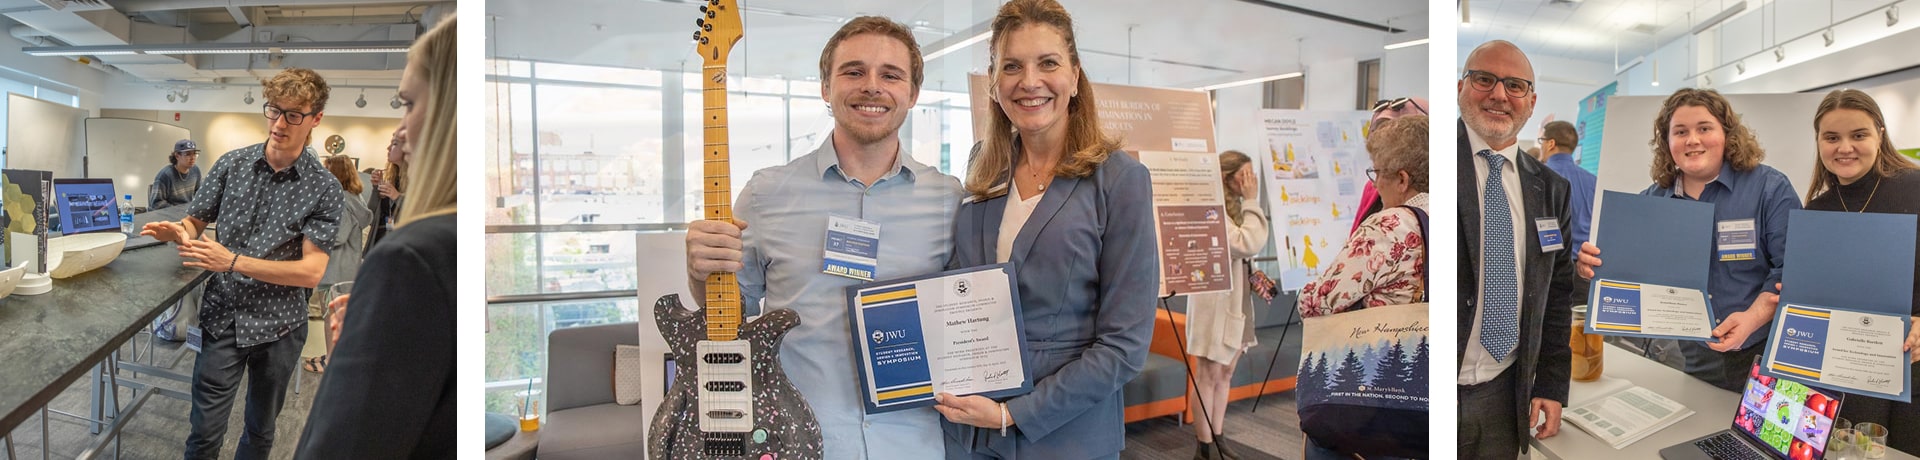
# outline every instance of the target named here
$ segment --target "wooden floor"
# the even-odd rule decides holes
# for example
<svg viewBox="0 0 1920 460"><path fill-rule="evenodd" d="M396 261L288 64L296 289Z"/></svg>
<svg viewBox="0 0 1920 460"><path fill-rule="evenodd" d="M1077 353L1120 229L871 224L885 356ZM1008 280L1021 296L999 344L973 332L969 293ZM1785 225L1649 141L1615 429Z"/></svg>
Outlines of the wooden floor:
<svg viewBox="0 0 1920 460"><path fill-rule="evenodd" d="M120 437L119 459L177 459L182 457L189 430L190 403L155 394L131 420ZM12 432L14 452L18 459L74 458L100 440L100 436L89 434L88 425L76 419L56 414L48 418L51 450L46 452L41 440L41 415L34 415ZM278 419L272 459L291 459L305 425L321 375L296 369L296 376L302 380L302 392L294 395L291 388ZM84 378L55 397L49 408L75 414L85 415L89 408L87 403L91 389L89 379ZM238 388L220 458L232 458L244 428L245 384ZM177 343L161 342L156 362L164 368L179 360L169 368L182 375L191 376L195 357ZM121 376L189 393L191 387L186 383L133 376L123 368ZM146 362L146 335L140 335L134 340L142 342L140 362ZM97 458L114 459L114 448L110 443ZM131 392L123 387L120 395L123 406L132 402ZM316 355L320 353L315 341L309 341L306 354ZM130 347L121 347L122 359L129 360ZM9 460L4 449L0 447L0 460Z"/></svg>
<svg viewBox="0 0 1920 460"><path fill-rule="evenodd" d="M1245 459L1296 459L1301 457L1303 437L1299 429L1298 414L1293 392L1267 395L1257 413L1253 412L1254 400L1249 399L1234 402L1228 405L1225 427L1229 445ZM1124 459L1157 460L1185 460L1193 458L1197 446L1192 425L1181 425L1175 417L1160 417L1126 425L1127 448L1120 456Z"/></svg>

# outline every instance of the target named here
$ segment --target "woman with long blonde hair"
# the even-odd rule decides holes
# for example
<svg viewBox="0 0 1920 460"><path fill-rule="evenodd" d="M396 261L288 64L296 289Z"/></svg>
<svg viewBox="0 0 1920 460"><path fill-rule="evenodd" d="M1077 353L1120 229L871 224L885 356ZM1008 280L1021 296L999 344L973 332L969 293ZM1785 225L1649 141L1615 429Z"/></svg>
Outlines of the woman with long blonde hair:
<svg viewBox="0 0 1920 460"><path fill-rule="evenodd" d="M456 253L455 210L456 110L456 19L450 14L440 24L420 37L409 53L399 95L405 108L402 123L411 152L404 181L409 189L393 233L367 254L351 295L336 301L347 307L336 312L338 335L327 378L322 381L296 458L417 458L453 456L455 435L454 306Z"/></svg>

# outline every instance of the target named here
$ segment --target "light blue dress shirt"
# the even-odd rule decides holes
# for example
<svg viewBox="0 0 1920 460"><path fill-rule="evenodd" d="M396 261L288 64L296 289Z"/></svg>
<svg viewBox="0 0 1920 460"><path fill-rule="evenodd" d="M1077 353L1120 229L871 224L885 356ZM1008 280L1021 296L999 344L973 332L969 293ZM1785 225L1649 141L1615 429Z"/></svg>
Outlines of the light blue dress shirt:
<svg viewBox="0 0 1920 460"><path fill-rule="evenodd" d="M1569 256L1577 259L1577 254L1582 243L1589 241L1592 218L1592 210L1597 188L1597 176L1583 169L1573 158L1571 154L1563 153L1551 156L1544 162L1546 166L1568 181L1570 194L1568 206L1571 228L1566 229L1569 252Z"/></svg>
<svg viewBox="0 0 1920 460"><path fill-rule="evenodd" d="M745 314L754 315L762 309L794 309L803 323L785 336L779 360L790 380L806 399L819 422L824 440L824 459L864 459L943 458L939 415L929 407L872 415L864 414L856 361L853 356L845 288L863 282L822 272L827 221L830 215L867 220L881 225L876 280L885 280L939 272L946 266L952 246L952 221L964 193L960 181L901 153L894 168L870 185L843 175L830 137L813 152L784 165L760 170L747 184L734 206L735 215L750 225L743 235L743 269L737 273Z"/></svg>

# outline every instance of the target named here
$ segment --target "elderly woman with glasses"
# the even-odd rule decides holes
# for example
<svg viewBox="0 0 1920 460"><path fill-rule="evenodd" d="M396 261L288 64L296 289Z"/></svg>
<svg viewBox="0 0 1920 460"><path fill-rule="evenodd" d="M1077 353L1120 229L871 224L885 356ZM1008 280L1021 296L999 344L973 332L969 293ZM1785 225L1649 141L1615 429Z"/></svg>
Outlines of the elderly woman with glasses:
<svg viewBox="0 0 1920 460"><path fill-rule="evenodd" d="M1314 317L1374 306L1406 304L1419 301L1425 294L1426 240L1421 222L1428 206L1427 146L1428 118L1422 114L1389 121L1375 129L1365 143L1375 167L1366 171L1379 190L1383 210L1367 218L1351 236L1330 268L1300 290L1298 305L1303 317Z"/></svg>
<svg viewBox="0 0 1920 460"><path fill-rule="evenodd" d="M1397 118L1414 115L1427 115L1427 99L1422 97L1404 97L1390 100L1383 99L1375 103L1371 110L1372 114L1367 126L1367 136L1378 129L1388 121ZM1350 232L1357 231L1364 220L1381 210L1383 206L1375 185L1371 181L1365 185L1360 203L1360 211L1355 214Z"/></svg>

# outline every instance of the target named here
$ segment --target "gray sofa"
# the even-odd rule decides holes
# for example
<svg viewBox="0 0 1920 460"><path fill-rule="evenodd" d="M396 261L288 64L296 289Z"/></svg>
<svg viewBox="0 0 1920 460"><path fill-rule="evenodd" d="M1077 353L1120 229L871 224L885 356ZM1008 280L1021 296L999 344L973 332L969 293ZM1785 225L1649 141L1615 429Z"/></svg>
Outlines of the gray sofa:
<svg viewBox="0 0 1920 460"><path fill-rule="evenodd" d="M623 406L615 403L613 384L613 358L616 345L638 345L637 323L626 322L605 325L558 329L549 334L546 387L547 417L541 431L537 457L546 460L624 458L637 459L644 457L645 443L644 425L648 417L641 405Z"/></svg>

